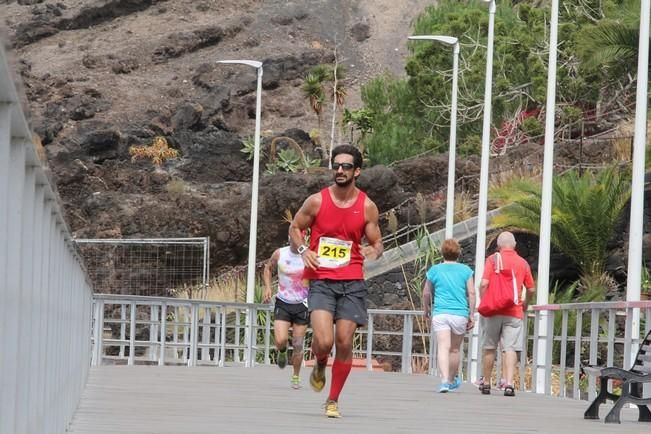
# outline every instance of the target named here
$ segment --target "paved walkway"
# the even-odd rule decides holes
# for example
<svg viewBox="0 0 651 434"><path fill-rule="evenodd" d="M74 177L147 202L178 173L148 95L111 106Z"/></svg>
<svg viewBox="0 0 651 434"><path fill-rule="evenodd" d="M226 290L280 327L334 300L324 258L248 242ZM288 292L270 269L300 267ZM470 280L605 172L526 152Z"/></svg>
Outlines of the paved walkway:
<svg viewBox="0 0 651 434"><path fill-rule="evenodd" d="M490 396L482 396L473 386L465 384L455 393L437 394L434 378L422 375L353 371L340 400L341 419L328 419L323 416L322 405L327 396L327 388L317 395L307 386L308 368L301 373L305 388L293 391L289 386L290 367L282 371L275 367L240 368L184 367L106 366L92 369L87 388L68 432L79 434L126 434L309 433L463 433L603 433L650 434L651 424L637 423L637 410L625 410L622 425L606 425L599 421L584 420L582 415L588 403L523 393L514 398L508 398L496 393ZM608 409L602 407L602 419Z"/></svg>

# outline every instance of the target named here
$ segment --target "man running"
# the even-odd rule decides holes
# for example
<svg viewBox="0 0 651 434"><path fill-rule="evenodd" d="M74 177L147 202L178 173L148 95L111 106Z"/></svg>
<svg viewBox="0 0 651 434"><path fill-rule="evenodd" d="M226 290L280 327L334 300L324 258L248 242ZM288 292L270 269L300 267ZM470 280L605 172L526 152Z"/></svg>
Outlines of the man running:
<svg viewBox="0 0 651 434"><path fill-rule="evenodd" d="M290 245L275 250L270 259L265 265L263 276L265 290L263 296L263 303L269 303L272 297L272 270L277 267L278 283L278 292L276 298L274 310L274 334L276 348L278 352L277 363L281 369L285 368L288 359L287 354L287 348L289 328L292 327L292 343L293 351L292 356L293 374L291 378L291 386L295 389L300 389L300 370L303 359L303 346L306 329L309 322L309 316L307 306L307 284L303 279L304 264L300 255Z"/></svg>
<svg viewBox="0 0 651 434"><path fill-rule="evenodd" d="M383 247L378 221L378 208L355 184L362 167L362 156L358 149L349 145L341 145L333 149L331 162L334 173L334 184L308 197L294 218L289 230L291 243L302 257L305 267L304 278L310 280L308 302L313 333L312 348L316 361L310 377L310 384L316 392L323 390L326 381L325 370L333 342L337 348L331 372L332 376L330 391L326 404L325 414L329 417L340 417L338 406L339 395L351 370L353 338L356 328L367 324L367 287L364 280L363 267L364 258L377 259L383 254ZM311 227L310 247L304 245L301 232ZM369 243L365 246L360 245L364 236ZM333 332L333 322L337 326Z"/></svg>

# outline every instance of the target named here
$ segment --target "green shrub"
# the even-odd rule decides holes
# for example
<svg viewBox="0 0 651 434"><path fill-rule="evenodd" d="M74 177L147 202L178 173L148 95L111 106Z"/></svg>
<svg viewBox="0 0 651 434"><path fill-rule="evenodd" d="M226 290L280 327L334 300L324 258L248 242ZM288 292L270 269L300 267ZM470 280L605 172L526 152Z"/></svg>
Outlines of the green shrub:
<svg viewBox="0 0 651 434"><path fill-rule="evenodd" d="M363 108L373 114L367 139L368 156L373 164L384 163L418 154L426 150L437 152L444 150L449 134L452 70L452 54L450 48L426 41L414 41L409 44L410 54L406 63L407 79L383 75L371 80L362 87ZM517 1L497 1L493 65L492 124L498 127L517 112L543 106L546 100L549 26L549 2ZM476 141L469 137L481 134L485 75L485 63L488 16L485 6L479 1L441 0L434 6L428 7L414 22L412 34L450 35L460 39L460 67L457 122L458 143L472 145ZM585 45L583 31L612 15L621 14L621 8L633 10L635 0L565 0L561 13L559 28L557 96L559 104L565 106L562 123L573 122L581 116L580 107L591 107L619 86L611 86L613 78L607 74L599 64L582 63L577 53L579 42ZM530 135L543 134L541 123L532 118L522 128Z"/></svg>
<svg viewBox="0 0 651 434"><path fill-rule="evenodd" d="M521 123L520 128L526 134L530 137L538 137L544 134L544 125L541 121L534 117L527 118Z"/></svg>

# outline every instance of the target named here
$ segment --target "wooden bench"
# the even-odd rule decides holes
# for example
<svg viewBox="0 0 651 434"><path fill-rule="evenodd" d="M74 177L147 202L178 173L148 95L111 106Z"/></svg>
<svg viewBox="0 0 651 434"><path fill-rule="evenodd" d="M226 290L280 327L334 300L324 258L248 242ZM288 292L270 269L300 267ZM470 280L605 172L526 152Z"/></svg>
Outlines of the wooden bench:
<svg viewBox="0 0 651 434"><path fill-rule="evenodd" d="M585 419L599 419L599 406L609 399L615 403L605 419L605 423L620 423L620 411L626 403L637 405L639 413L638 421L645 422L651 422L651 412L646 404L651 404L651 398L643 398L643 387L645 383L651 384L651 331L649 331L640 346L633 365L630 370L613 367L599 367L583 368L586 373L600 377L600 392L583 415ZM620 396L608 391L608 379L622 380Z"/></svg>

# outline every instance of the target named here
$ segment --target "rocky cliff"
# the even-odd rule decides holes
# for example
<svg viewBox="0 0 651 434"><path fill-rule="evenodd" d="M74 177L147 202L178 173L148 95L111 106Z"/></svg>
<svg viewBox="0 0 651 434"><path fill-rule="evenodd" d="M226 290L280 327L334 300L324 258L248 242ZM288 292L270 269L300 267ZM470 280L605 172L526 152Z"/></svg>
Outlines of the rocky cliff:
<svg viewBox="0 0 651 434"><path fill-rule="evenodd" d="M213 269L246 263L248 246L251 163L241 151L254 129L255 107L255 73L243 67L217 66L215 60L239 58L263 60L263 169L270 156L271 139L278 136L291 136L312 159L322 156L308 132L319 124L302 92L303 77L312 66L336 60L347 68L347 107L360 107L359 88L366 79L384 71L402 74L410 21L432 1L418 0L20 0L4 2L0 7L8 45L12 45L34 128L39 137L65 206L68 221L76 237L211 237L211 264ZM447 155L420 157L388 167L374 167L365 169L359 182L384 212L394 207L400 224L441 217L447 173ZM258 258L263 259L286 240L285 210L296 211L306 196L332 182L326 169L315 169L308 173L263 175L260 186ZM534 143L492 160L493 172L540 164L541 145ZM129 147L149 145L159 135L180 155L157 166L148 160L132 161ZM458 183L472 194L477 188L478 159L474 157L457 162ZM557 152L560 164L573 164L577 151L570 146ZM424 196L424 208L412 200L418 192ZM593 162L605 159L597 150Z"/></svg>

